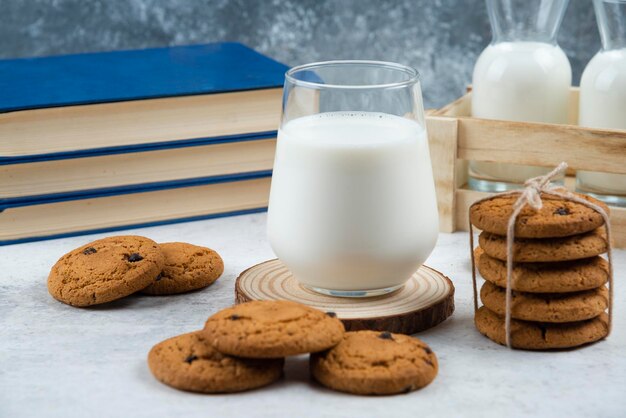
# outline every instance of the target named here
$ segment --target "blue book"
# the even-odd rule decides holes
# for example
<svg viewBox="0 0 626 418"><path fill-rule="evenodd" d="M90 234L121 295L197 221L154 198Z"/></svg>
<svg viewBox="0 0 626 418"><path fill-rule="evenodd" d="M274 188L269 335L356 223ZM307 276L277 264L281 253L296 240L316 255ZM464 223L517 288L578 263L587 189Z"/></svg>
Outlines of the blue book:
<svg viewBox="0 0 626 418"><path fill-rule="evenodd" d="M0 62L0 164L14 164L176 147L188 144L203 144L261 135L274 135L279 122L282 87L286 66L237 43L218 43L214 44L5 60Z"/></svg>
<svg viewBox="0 0 626 418"><path fill-rule="evenodd" d="M271 175L270 171L262 171L166 184L154 187L133 189L100 194L96 196L55 199L33 203L14 204L0 208L0 245L4 245L92 233L112 232L133 227L141 227L260 212L266 210L268 202Z"/></svg>
<svg viewBox="0 0 626 418"><path fill-rule="evenodd" d="M164 146L157 149L138 150L100 155L91 155L78 158L54 159L4 165L0 165L0 209L48 202L89 198L140 191L153 190L232 178L234 176L255 173L271 173L276 145L275 134L255 134L218 139L213 138L210 143L188 141L171 148Z"/></svg>
<svg viewBox="0 0 626 418"><path fill-rule="evenodd" d="M287 67L240 44L215 44L0 61L0 239L0 245L80 234L262 211L267 205L276 134L281 112L283 77Z"/></svg>

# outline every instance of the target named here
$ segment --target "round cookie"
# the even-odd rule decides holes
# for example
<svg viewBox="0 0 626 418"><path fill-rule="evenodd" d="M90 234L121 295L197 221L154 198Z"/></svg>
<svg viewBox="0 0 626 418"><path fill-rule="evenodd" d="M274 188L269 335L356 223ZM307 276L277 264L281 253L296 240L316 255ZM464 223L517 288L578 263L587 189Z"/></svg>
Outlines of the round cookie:
<svg viewBox="0 0 626 418"><path fill-rule="evenodd" d="M511 342L513 347L530 350L538 350L572 348L600 340L608 335L608 316L603 313L597 317L583 321L554 324L516 320L511 320ZM483 306L475 314L475 324L478 330L489 339L505 346L505 324L504 317L498 315Z"/></svg>
<svg viewBox="0 0 626 418"><path fill-rule="evenodd" d="M166 295L177 294L199 289L209 286L220 277L224 269L223 261L217 252L208 248L180 242L158 244L165 258L164 267L154 282L144 289L142 293L153 295Z"/></svg>
<svg viewBox="0 0 626 418"><path fill-rule="evenodd" d="M546 262L576 260L596 256L608 251L608 244L603 227L587 233L569 237L546 239L515 239L513 246L513 260L517 262ZM500 260L506 261L506 237L483 232L479 236L479 244L486 254Z"/></svg>
<svg viewBox="0 0 626 418"><path fill-rule="evenodd" d="M388 395L409 392L426 386L434 380L438 371L437 357L425 343L418 339L407 335L373 331L346 332L342 341L336 346L328 351L312 354L310 359L312 375L318 382L334 390L364 395Z"/></svg>
<svg viewBox="0 0 626 418"><path fill-rule="evenodd" d="M521 211L516 220L515 231L515 238L548 238L569 236L584 233L604 225L603 217L597 212L579 203L568 201L542 193L541 197L543 205L541 209L537 211L527 205ZM520 195L499 196L498 197L472 205L470 212L470 220L473 225L486 232L499 235L506 235L508 222L513 210L513 205ZM586 195L575 194L580 197L603 208L608 214L609 210L607 206L598 200Z"/></svg>
<svg viewBox="0 0 626 418"><path fill-rule="evenodd" d="M512 285L513 290L532 293L560 293L575 292L597 288L605 284L608 280L608 263L603 257L594 257L571 261L547 263L517 263L513 264ZM506 287L506 263L488 255L478 246L474 252L477 268L483 278L501 287Z"/></svg>
<svg viewBox="0 0 626 418"><path fill-rule="evenodd" d="M164 264L164 256L156 243L148 238L137 236L114 236L95 241L78 248L62 256L52 268L48 278L48 291L55 299L73 306L83 307L112 301L124 297L140 290L152 283L161 270Z"/></svg>
<svg viewBox="0 0 626 418"><path fill-rule="evenodd" d="M199 331L177 336L166 340L154 346L148 354L148 365L156 379L167 385L181 390L205 393L218 393L239 392L267 385L279 379L282 375L284 359L259 360L236 358L222 354L212 348L208 343L203 332Z"/></svg>
<svg viewBox="0 0 626 418"><path fill-rule="evenodd" d="M213 347L219 351L230 355L253 358L275 358L325 350L340 342L344 333L344 326L334 313L326 313L298 303L287 301L253 301L227 308L213 315L206 321L204 332Z"/></svg>
<svg viewBox="0 0 626 418"><path fill-rule="evenodd" d="M598 288L580 292L561 294L535 294L512 291L511 310L511 316L516 319L554 323L560 323L586 320L598 316L608 308L608 289L604 286ZM506 290L486 281L480 291L480 297L485 307L497 314L503 316L505 311Z"/></svg>

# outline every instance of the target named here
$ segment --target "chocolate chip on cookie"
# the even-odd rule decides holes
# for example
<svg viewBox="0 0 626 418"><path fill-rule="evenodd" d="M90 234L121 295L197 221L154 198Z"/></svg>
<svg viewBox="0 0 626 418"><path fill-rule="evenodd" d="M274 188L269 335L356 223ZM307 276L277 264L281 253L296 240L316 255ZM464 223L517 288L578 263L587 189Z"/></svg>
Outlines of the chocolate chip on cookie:
<svg viewBox="0 0 626 418"><path fill-rule="evenodd" d="M568 215L571 213L568 208L562 207L560 207L555 210L554 214L562 216Z"/></svg>
<svg viewBox="0 0 626 418"><path fill-rule="evenodd" d="M416 338L401 334L383 333L372 331L347 332L341 342L332 349L310 355L311 371L314 378L323 385L335 390L364 395L386 395L410 392L424 387L433 381L438 371L437 357L424 342Z"/></svg>
<svg viewBox="0 0 626 418"><path fill-rule="evenodd" d="M282 375L283 359L256 360L231 357L220 353L213 349L202 332L194 332L177 336L164 341L154 346L148 356L148 364L152 373L159 381L177 389L188 391L206 393L218 393L239 392L267 385L279 379Z"/></svg>
<svg viewBox="0 0 626 418"><path fill-rule="evenodd" d="M52 268L48 278L48 291L55 299L70 305L83 307L113 301L138 291L150 284L163 268L164 262L163 254L156 243L148 238L137 236L114 236L91 242L62 256Z"/></svg>
<svg viewBox="0 0 626 418"><path fill-rule="evenodd" d="M83 250L83 252L84 255L87 255L96 253L97 251L96 249L92 247L89 247Z"/></svg>
<svg viewBox="0 0 626 418"><path fill-rule="evenodd" d="M204 331L208 341L220 352L231 355L254 358L268 358L281 357L325 350L337 344L344 335L344 327L339 319L327 315L323 312L305 305L289 301L252 301L222 310L209 318L206 322Z"/></svg>
<svg viewBox="0 0 626 418"><path fill-rule="evenodd" d="M224 266L223 261L217 252L208 248L180 242L158 244L165 257L165 263L161 272L149 286L142 290L143 294L158 295L167 295L183 293L207 287L216 281L223 274Z"/></svg>
<svg viewBox="0 0 626 418"><path fill-rule="evenodd" d="M143 258L140 254L136 253L131 253L127 258L128 261L131 262L137 262L143 260Z"/></svg>

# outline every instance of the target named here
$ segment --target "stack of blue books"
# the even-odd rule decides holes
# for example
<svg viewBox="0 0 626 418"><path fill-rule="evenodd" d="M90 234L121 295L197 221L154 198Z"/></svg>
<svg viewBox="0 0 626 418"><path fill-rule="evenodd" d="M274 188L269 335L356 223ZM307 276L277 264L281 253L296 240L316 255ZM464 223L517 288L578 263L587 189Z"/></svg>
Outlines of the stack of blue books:
<svg viewBox="0 0 626 418"><path fill-rule="evenodd" d="M275 146L275 138L280 116L283 77L287 67L238 43L214 44L8 60L0 61L0 244L5 244L71 235L261 211L266 208Z"/></svg>

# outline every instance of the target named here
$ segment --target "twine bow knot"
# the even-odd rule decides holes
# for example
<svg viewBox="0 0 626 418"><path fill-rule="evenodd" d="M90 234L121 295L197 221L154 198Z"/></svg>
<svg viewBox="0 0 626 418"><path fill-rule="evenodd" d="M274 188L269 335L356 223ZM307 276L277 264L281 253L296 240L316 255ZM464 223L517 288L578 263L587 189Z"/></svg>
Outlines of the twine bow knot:
<svg viewBox="0 0 626 418"><path fill-rule="evenodd" d="M543 206L541 198L541 192L549 192L562 187L551 183L552 180L564 173L567 168L567 164L565 162L561 162L555 169L545 175L531 178L524 182L524 187L521 191L520 196L515 204L519 203L523 206L527 204L536 210L540 210Z"/></svg>
<svg viewBox="0 0 626 418"><path fill-rule="evenodd" d="M612 322L613 278L613 269L611 245L611 231L609 217L605 210L601 207L568 191L560 185L551 184L552 180L565 172L568 166L566 162L561 162L558 166L545 175L532 178L525 181L523 189L515 190L496 194L476 201L470 206L470 210L476 204L499 197L513 195L520 195L513 206L513 210L507 224L506 244L507 248L506 262L507 266L505 316L505 340L507 347L511 348L511 315L512 293L511 285L513 269L513 250L515 226L518 215L527 204L536 211L541 209L543 205L541 197L542 194L558 197L568 201L579 203L596 211L603 217L606 233L609 270L609 312L608 333L610 333ZM478 299L475 270L474 248L473 227L470 220L469 224L474 302L475 313L478 309Z"/></svg>

